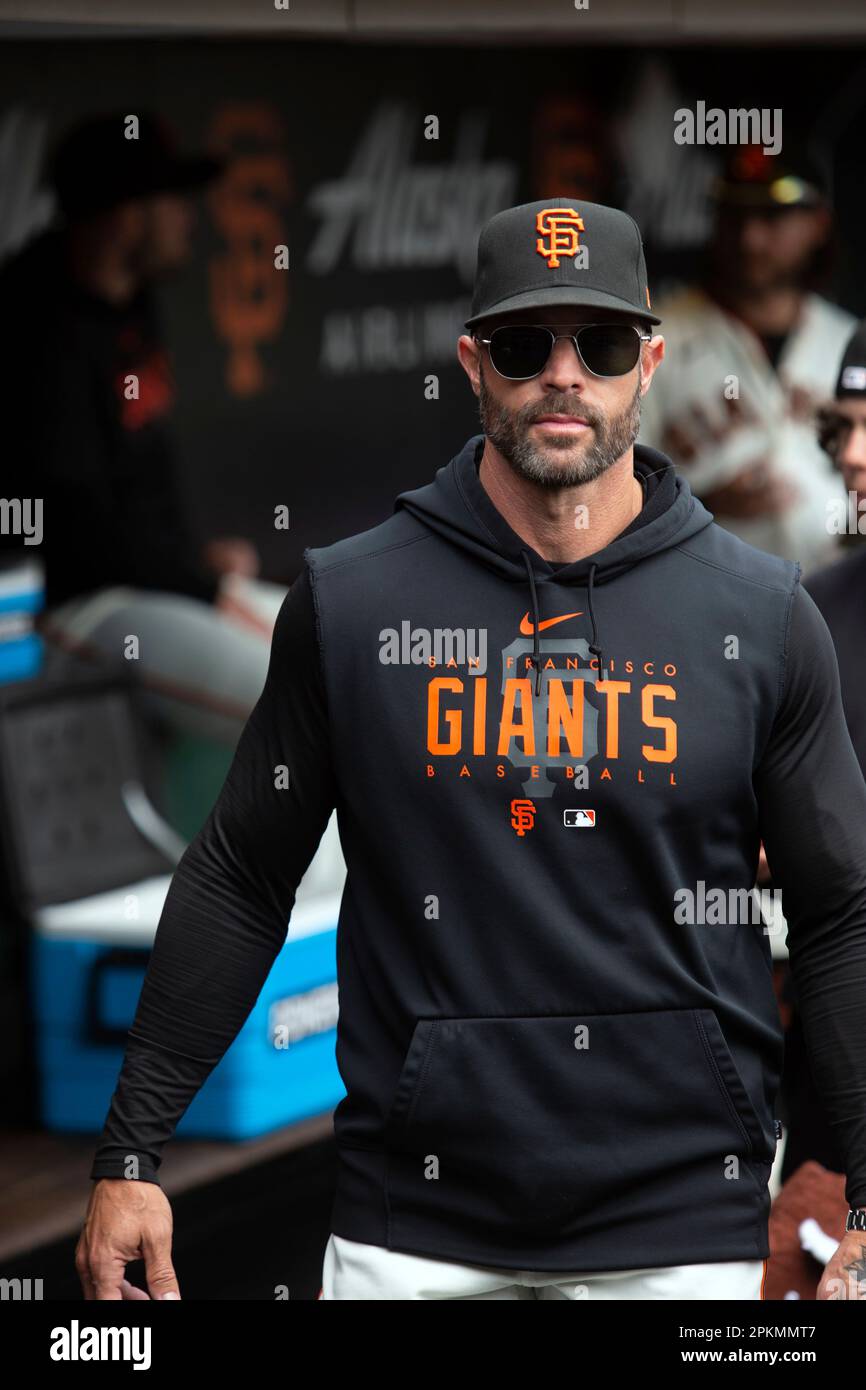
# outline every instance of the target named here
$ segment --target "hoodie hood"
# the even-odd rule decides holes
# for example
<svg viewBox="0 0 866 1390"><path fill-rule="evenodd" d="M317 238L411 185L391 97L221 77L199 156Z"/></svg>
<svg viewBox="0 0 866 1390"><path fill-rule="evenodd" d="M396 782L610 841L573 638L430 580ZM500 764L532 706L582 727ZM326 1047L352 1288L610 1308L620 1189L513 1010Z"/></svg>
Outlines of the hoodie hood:
<svg viewBox="0 0 866 1390"><path fill-rule="evenodd" d="M446 465L439 469L432 483L397 496L393 511L405 509L430 529L500 573L507 580L527 583L533 616L534 646L532 661L536 671L536 694L540 688L541 664L539 637L543 606L539 599L539 587L545 583L587 587L587 607L592 627L591 651L598 659L600 676L604 671L603 648L599 620L593 600L593 591L652 555L682 543L712 523L712 514L692 495L687 481L675 472L673 462L662 453L641 444L634 445L634 471L645 476L670 469L674 478L674 495L670 507L644 525L623 532L602 549L575 562L554 567L514 532L492 503L479 478L477 466L486 437L480 433L470 438L458 454Z"/></svg>

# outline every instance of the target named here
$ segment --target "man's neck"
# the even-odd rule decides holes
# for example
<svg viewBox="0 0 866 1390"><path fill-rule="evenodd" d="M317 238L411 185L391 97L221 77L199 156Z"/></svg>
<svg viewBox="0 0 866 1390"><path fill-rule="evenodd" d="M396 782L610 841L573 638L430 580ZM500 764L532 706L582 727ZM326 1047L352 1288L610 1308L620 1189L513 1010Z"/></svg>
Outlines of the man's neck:
<svg viewBox="0 0 866 1390"><path fill-rule="evenodd" d="M596 480L569 488L549 489L525 479L514 471L488 438L479 466L479 480L499 513L517 535L546 560L556 563L571 563L602 550L629 526L643 506L643 489L634 471L632 447Z"/></svg>

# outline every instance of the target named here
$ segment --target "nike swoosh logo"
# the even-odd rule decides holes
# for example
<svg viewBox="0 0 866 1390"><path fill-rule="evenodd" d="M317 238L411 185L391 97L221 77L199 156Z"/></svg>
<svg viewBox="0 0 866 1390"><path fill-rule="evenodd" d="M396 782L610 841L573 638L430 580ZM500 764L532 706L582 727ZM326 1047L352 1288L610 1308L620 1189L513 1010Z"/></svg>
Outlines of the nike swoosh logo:
<svg viewBox="0 0 866 1390"><path fill-rule="evenodd" d="M567 614L541 621L538 625L538 632L571 618L584 615L582 609L581 611ZM519 630L522 635L531 636L535 634L535 628L527 611L520 623Z"/></svg>

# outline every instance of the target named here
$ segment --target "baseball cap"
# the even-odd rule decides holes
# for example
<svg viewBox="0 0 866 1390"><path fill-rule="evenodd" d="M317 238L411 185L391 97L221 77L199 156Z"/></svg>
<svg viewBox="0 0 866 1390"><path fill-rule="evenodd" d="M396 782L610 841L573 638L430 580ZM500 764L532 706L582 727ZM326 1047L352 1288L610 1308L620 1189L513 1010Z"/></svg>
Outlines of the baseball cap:
<svg viewBox="0 0 866 1390"><path fill-rule="evenodd" d="M662 321L652 313L641 234L632 217L618 209L562 196L512 207L495 214L483 227L479 235L475 284L467 330L486 318L519 309L573 304L621 311L655 325Z"/></svg>
<svg viewBox="0 0 866 1390"><path fill-rule="evenodd" d="M827 177L818 161L800 146L787 141L784 150L778 155L767 154L761 145L743 145L732 150L727 159L723 173L713 184L712 195L716 202L728 207L764 209L821 206L828 201Z"/></svg>
<svg viewBox="0 0 866 1390"><path fill-rule="evenodd" d="M178 151L173 133L163 119L150 113L139 114L138 139L126 138L128 116L120 113L93 116L76 125L57 145L49 162L47 175L61 209L67 216L87 214L107 209L132 198L167 192L190 192L204 185L224 169L226 161L209 156L183 156Z"/></svg>
<svg viewBox="0 0 866 1390"><path fill-rule="evenodd" d="M836 399L851 397L866 397L866 320L862 320L857 326L848 342L840 365L835 392Z"/></svg>

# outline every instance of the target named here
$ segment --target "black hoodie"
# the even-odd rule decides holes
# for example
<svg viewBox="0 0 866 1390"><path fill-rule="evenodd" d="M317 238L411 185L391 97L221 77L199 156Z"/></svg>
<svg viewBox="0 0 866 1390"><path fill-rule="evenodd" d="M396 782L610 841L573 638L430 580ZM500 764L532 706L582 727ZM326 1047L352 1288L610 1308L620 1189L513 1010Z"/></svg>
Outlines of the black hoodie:
<svg viewBox="0 0 866 1390"><path fill-rule="evenodd" d="M658 482L641 517L601 551L574 564L550 565L508 527L479 481L477 435L427 486L402 494L382 526L313 551L277 622L268 679L213 813L175 873L93 1176L115 1176L131 1151L152 1182L172 1127L247 1015L281 943L297 885L335 804L348 872L337 933L340 1004L337 1057L347 1094L334 1113L340 1168L331 1229L346 1238L474 1264L554 1271L591 1271L764 1257L782 1044L767 935L750 899L761 838L785 900L791 958L815 1070L848 1163L848 1200L866 1203L866 789L843 721L831 640L792 563L753 549L717 526L664 456L637 445L634 471ZM272 768L289 764L290 790L272 791Z"/></svg>

